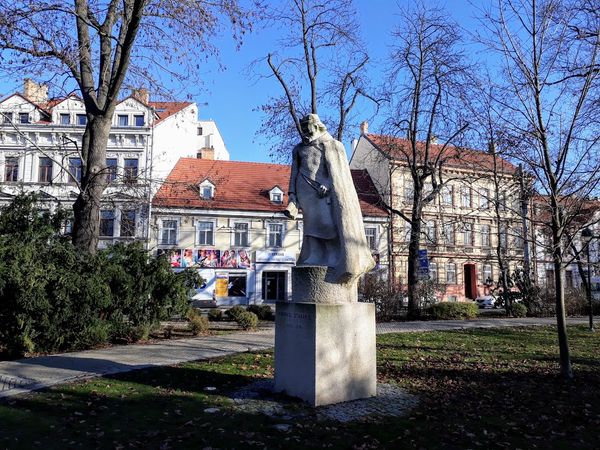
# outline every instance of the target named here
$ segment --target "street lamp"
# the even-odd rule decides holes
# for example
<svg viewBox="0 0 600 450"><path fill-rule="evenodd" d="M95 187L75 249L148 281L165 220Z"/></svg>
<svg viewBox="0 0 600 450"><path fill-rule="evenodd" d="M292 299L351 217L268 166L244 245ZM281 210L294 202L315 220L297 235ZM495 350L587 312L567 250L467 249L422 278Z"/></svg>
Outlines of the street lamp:
<svg viewBox="0 0 600 450"><path fill-rule="evenodd" d="M587 226L581 233L582 240L586 247L587 261L587 291L586 293L588 302L589 312L589 327L590 331L594 331L593 322L593 315L592 294L591 275L590 252L590 248L592 240L595 236L593 235L592 230Z"/></svg>

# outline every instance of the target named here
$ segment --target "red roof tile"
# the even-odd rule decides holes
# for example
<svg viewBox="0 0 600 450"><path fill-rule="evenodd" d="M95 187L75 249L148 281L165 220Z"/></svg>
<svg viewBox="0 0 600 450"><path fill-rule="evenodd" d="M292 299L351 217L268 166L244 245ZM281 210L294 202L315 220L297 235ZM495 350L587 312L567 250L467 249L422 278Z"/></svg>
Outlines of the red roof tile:
<svg viewBox="0 0 600 450"><path fill-rule="evenodd" d="M161 102L151 101L148 105L154 108L157 115L158 115L158 120L154 123L156 124L173 115L177 113L192 104L192 102Z"/></svg>
<svg viewBox="0 0 600 450"><path fill-rule="evenodd" d="M181 158L157 193L152 205L160 207L216 209L267 212L283 212L287 204L287 193L285 194L284 203L280 205L274 204L270 201L269 192L275 185L286 191L288 187L291 167L287 165L188 158ZM363 214L370 216L387 216L387 212L378 205L380 197L366 171L354 170L352 175L356 185ZM199 184L207 179L215 185L215 198L206 201L199 196Z"/></svg>
<svg viewBox="0 0 600 450"><path fill-rule="evenodd" d="M436 158L443 150L443 156L446 160L444 164L451 167L461 168L473 170L483 170L488 171L493 169L494 165L493 160L493 156L489 153L483 151L453 146L447 146L444 150L444 146L440 144L430 144L430 158ZM410 140L389 136L374 134L362 135L375 146L395 160L400 162L408 160L402 149L410 150ZM497 157L497 168L499 172L510 173L514 173L518 168L501 157ZM417 142L417 151L424 152L425 148L425 142Z"/></svg>

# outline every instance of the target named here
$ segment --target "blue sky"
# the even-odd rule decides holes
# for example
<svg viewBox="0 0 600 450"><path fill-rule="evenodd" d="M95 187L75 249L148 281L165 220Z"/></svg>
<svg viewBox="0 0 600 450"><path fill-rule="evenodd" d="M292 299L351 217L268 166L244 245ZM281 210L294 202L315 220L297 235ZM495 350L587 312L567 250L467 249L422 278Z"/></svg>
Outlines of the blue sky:
<svg viewBox="0 0 600 450"><path fill-rule="evenodd" d="M274 79L258 79L250 75L248 69L251 62L266 56L268 52L273 50L275 41L278 37L276 30L258 29L247 35L241 48L236 50L234 42L225 31L213 41L220 50L220 63L226 68L221 71L216 60L201 63L200 70L203 83L202 87L190 86L188 91L181 94L181 99L185 101L187 94L199 104L200 119L212 119L216 121L233 160L265 162L269 162L268 146L264 140L257 132L261 124L261 112L256 110L269 96L280 95L279 86ZM356 7L361 27L361 33L371 60L371 80L375 85L380 81L391 42L390 34L398 20L397 15L398 5L410 4L409 0L355 0ZM460 25L471 32L477 23L473 18L474 9L467 0L449 0L443 4ZM0 94L4 95L21 89L21 82L16 80L10 81L0 80ZM370 126L370 131L376 131L381 118L375 117ZM351 129L347 131L348 141L358 135L358 130ZM371 110L364 110L364 117L371 116ZM265 62L263 73L267 73ZM350 143L344 142L348 149Z"/></svg>

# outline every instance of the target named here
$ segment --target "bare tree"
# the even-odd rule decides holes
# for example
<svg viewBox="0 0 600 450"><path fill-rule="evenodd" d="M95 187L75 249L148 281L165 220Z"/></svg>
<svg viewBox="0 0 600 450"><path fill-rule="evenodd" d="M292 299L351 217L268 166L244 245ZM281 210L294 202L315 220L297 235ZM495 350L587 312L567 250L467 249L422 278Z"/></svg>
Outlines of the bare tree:
<svg viewBox="0 0 600 450"><path fill-rule="evenodd" d="M564 377L571 378L573 374L570 359L564 308L564 279L566 247L565 233L573 223L587 198L597 192L599 183L600 161L598 146L598 105L594 103L598 90L598 52L600 48L600 22L598 14L592 14L589 9L581 8L578 2L552 0L498 0L493 8L485 13L482 22L489 34L480 39L499 55L502 73L498 80L495 108L501 111L499 124L515 145L526 169L535 175L537 189L547 201L545 207L547 212L554 277L561 372ZM591 35L580 33L581 29L592 30ZM586 6L597 5L596 1L585 1Z"/></svg>
<svg viewBox="0 0 600 450"><path fill-rule="evenodd" d="M386 145L400 163L399 170L409 172L412 198L409 214L397 208L388 208L410 225L408 252L408 268L407 281L409 297L409 316L418 313L419 299L418 251L422 235L424 208L434 200L448 182L444 168L448 160L460 159L460 140L469 126L462 116L465 99L469 97L466 91L468 72L465 55L460 48L461 38L459 26L450 20L446 12L438 8L420 5L401 11L401 19L397 29L393 34L395 43L391 59L390 77L385 89L390 108L386 129Z"/></svg>
<svg viewBox="0 0 600 450"><path fill-rule="evenodd" d="M236 31L243 32L246 28L246 15L235 0L165 2L157 0L75 0L71 2L55 0L25 1L2 1L0 3L0 45L4 71L37 74L54 77L56 82L68 83L69 79L74 80L85 105L87 116L87 122L80 149L83 167L80 191L74 205L73 243L82 250L95 253L98 243L100 202L106 186L106 149L114 111L119 101L119 93L126 80L136 84L143 81L153 89L160 85L161 75L187 77L195 67L197 58L204 52L209 54L216 52L207 39L214 33L225 15L232 22Z"/></svg>
<svg viewBox="0 0 600 450"><path fill-rule="evenodd" d="M365 76L369 59L358 36L359 29L352 0L334 0L327 2L312 0L290 0L268 14L268 21L286 30L278 44L278 50L272 50L261 63L266 60L270 74L280 86L282 93L280 97L271 98L260 108L264 114L263 133L274 142L270 156L284 160L289 158L290 148L297 143L300 132L300 118L309 113L319 114L336 139L342 141L346 129L360 98L365 98L377 104L377 100L370 95Z"/></svg>

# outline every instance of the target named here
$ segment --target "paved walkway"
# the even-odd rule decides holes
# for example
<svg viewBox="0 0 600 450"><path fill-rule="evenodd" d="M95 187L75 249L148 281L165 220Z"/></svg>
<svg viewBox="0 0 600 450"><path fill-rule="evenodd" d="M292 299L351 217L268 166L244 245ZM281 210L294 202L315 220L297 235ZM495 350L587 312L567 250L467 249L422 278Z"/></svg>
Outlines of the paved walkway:
<svg viewBox="0 0 600 450"><path fill-rule="evenodd" d="M10 361L0 362L0 398L7 397L63 383L150 367L169 365L227 355L241 352L268 349L274 346L274 326L255 332L243 332L217 336L210 336L168 341L154 344L119 346L96 350L68 353ZM386 333L504 327L550 325L556 323L554 318L527 318L523 319L480 319L468 321L439 321L383 323L377 325L377 334ZM586 318L568 319L568 324L587 323Z"/></svg>

